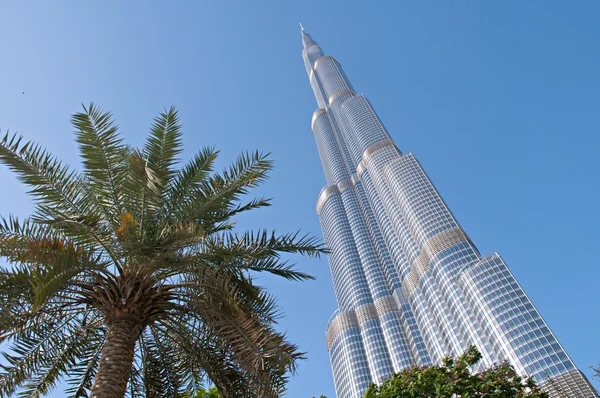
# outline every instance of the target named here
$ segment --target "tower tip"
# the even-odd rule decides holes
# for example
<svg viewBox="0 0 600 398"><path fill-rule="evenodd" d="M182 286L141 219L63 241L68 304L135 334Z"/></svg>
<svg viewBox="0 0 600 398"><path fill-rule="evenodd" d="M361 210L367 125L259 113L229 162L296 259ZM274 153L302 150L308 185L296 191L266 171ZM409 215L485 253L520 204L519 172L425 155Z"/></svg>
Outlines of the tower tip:
<svg viewBox="0 0 600 398"><path fill-rule="evenodd" d="M299 23L301 30L301 31L305 31L304 27L303 27L302 23Z"/></svg>

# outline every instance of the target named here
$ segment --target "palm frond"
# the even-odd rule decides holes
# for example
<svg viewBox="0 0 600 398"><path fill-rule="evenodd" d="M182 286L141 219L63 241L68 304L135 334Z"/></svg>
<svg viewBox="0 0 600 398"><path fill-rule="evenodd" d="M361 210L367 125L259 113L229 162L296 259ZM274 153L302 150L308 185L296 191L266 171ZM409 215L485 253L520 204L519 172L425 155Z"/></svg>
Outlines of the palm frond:
<svg viewBox="0 0 600 398"><path fill-rule="evenodd" d="M148 167L152 169L157 178L161 190L167 185L175 172L173 167L177 160L177 156L182 152L181 130L178 113L173 106L155 118L143 151L145 159L147 159Z"/></svg>
<svg viewBox="0 0 600 398"><path fill-rule="evenodd" d="M243 370L231 361L231 350L223 341L219 339L218 334L194 317L188 316L180 319L174 319L167 322L159 322L157 325L179 351L179 355L187 362L188 368L197 381L205 375L216 385L222 398L232 398L242 396L253 397L252 391L249 387L248 379Z"/></svg>
<svg viewBox="0 0 600 398"><path fill-rule="evenodd" d="M205 147L199 152L180 170L176 174L169 184L167 191L168 200L166 214L169 215L178 210L185 203L189 203L195 199L196 192L200 185L210 174L213 171L214 163L220 152L211 147Z"/></svg>
<svg viewBox="0 0 600 398"><path fill-rule="evenodd" d="M53 156L39 145L32 142L22 142L24 137L15 135L9 136L8 131L0 141L0 162L5 164L16 173L20 180L30 187L29 193L33 195L36 201L36 209L43 214L45 209L57 209L70 215L75 216L85 215L89 209L88 205L85 201L84 189L78 174Z"/></svg>
<svg viewBox="0 0 600 398"><path fill-rule="evenodd" d="M87 337L91 343L81 348L77 363L73 364L69 371L67 382L71 386L64 391L74 398L87 398L93 384L93 380L100 361L101 352L101 348L104 344L104 334L98 329L93 329L90 333L96 333L92 336Z"/></svg>
<svg viewBox="0 0 600 398"><path fill-rule="evenodd" d="M287 372L295 370L296 361L302 357L295 346L286 342L284 336L276 331L266 322L262 318L263 311L274 305L272 301L265 301L260 311L254 312L247 302L239 297L239 292L232 287L229 278L223 277L216 273L206 272L198 281L201 286L210 286L209 288L191 289L188 295L189 299L184 307L186 312L190 314L197 314L207 326L213 329L231 350L232 359L248 376L253 387L260 389L265 377L284 377ZM267 375L263 372L266 368L270 369ZM190 277L187 281L191 282L196 279Z"/></svg>
<svg viewBox="0 0 600 398"><path fill-rule="evenodd" d="M4 257L12 262L21 263L25 262L23 257L26 255L30 248L29 243L33 241L52 240L61 239L62 237L57 231L53 230L46 225L34 223L31 219L26 219L22 221L11 215L8 218L0 217L0 257Z"/></svg>
<svg viewBox="0 0 600 398"><path fill-rule="evenodd" d="M87 277L105 271L107 264L103 263L99 257L95 257L87 253L78 253L69 247L66 251L50 254L53 258L51 264L43 267L39 267L32 276L31 283L34 289L34 294L33 309L35 310L41 306L49 299L58 295L64 288L74 286L70 282L74 280L76 286L80 281L75 278L81 274L92 274ZM70 303L68 300L63 300L65 305ZM61 298L66 299L65 294Z"/></svg>
<svg viewBox="0 0 600 398"><path fill-rule="evenodd" d="M223 208L211 215L211 220L215 225L212 229L213 232L217 232L230 230L235 226L235 222L230 220L237 214L265 207L271 207L271 198L258 197L253 199L246 203L242 204L235 202L230 203L227 207Z"/></svg>
<svg viewBox="0 0 600 398"><path fill-rule="evenodd" d="M128 178L125 184L126 198L129 210L139 226L137 238L143 236L152 226L152 215L162 208L162 188L160 180L153 170L149 167L146 159L141 151L133 150L128 157Z"/></svg>
<svg viewBox="0 0 600 398"><path fill-rule="evenodd" d="M14 333L18 332L29 323L30 319L31 309L34 295L33 288L29 282L30 278L30 271L25 267L17 265L10 269L0 268L0 344Z"/></svg>
<svg viewBox="0 0 600 398"><path fill-rule="evenodd" d="M0 217L0 256L7 257L13 262L32 265L27 274L28 283L33 287L33 311L40 307L47 299L56 295L65 285L71 279L84 272L104 270L108 264L102 260L102 254L96 254L94 250L79 247L59 235L54 231L45 226L37 225L28 220L21 224L16 218L5 219Z"/></svg>
<svg viewBox="0 0 600 398"><path fill-rule="evenodd" d="M303 254L312 257L318 257L322 254L327 253L325 247L315 238L308 235L302 235L298 232L280 235L277 235L275 231L261 230L259 231L250 231L239 234L232 232L212 235L206 242L206 252L217 255L226 253L230 256L235 256L247 258L263 258L266 256L277 256L279 252Z"/></svg>
<svg viewBox="0 0 600 398"><path fill-rule="evenodd" d="M58 376L66 371L65 366L73 363L78 353L77 349L87 346L89 342L85 338L85 334L80 334L89 328L90 324L84 324L89 317L79 314L75 314L58 319L47 318L45 322L31 328L12 339L12 342L9 347L12 353L3 353L4 360L7 365L0 365L3 371L0 375L0 394L10 395L14 393L16 388L30 380L24 391L32 392L36 389L46 390L53 386ZM62 355L62 360L56 361Z"/></svg>
<svg viewBox="0 0 600 398"><path fill-rule="evenodd" d="M278 235L274 232L263 230L258 232L250 231L240 235L230 232L212 235L205 240L203 253L196 255L203 260L219 264L224 267L231 266L240 269L271 273L292 280L312 279L312 276L294 269L294 264L280 259L280 253L298 253L312 257L317 257L327 252L325 248L315 238L297 233Z"/></svg>
<svg viewBox="0 0 600 398"><path fill-rule="evenodd" d="M265 272L293 281L314 280L316 277L296 269L296 264L280 260L279 258L272 258L268 258L251 261L239 268L241 268L258 272Z"/></svg>
<svg viewBox="0 0 600 398"><path fill-rule="evenodd" d="M143 347L140 340L138 340L136 347L134 359L128 384L128 388L126 394L126 398L147 397L151 397L151 395L147 393L145 383L143 372L144 357L143 354Z"/></svg>
<svg viewBox="0 0 600 398"><path fill-rule="evenodd" d="M143 369L145 384L145 388L147 395L159 398L180 397L187 389L187 384L185 379L190 369L183 365L182 358L173 346L169 338L163 334L159 328L151 325L141 337L140 341L142 345L143 355Z"/></svg>
<svg viewBox="0 0 600 398"><path fill-rule="evenodd" d="M195 193L194 200L182 209L186 218L200 220L208 226L220 221L222 212L231 209L241 197L266 179L272 167L272 163L267 156L256 152L242 154L234 164L220 174L215 174L200 183Z"/></svg>
<svg viewBox="0 0 600 398"><path fill-rule="evenodd" d="M55 209L45 208L46 214L53 214L51 216L39 219L40 216L22 221L12 216L5 218L0 216L0 257L6 257L9 261L30 263L34 262L33 257L38 256L37 264L41 262L38 249L45 245L48 250L50 242L74 245L79 245L80 249L89 253L94 252L96 247L108 255L116 265L120 266L120 256L117 252L118 248L111 245L109 241L109 232L97 225L95 216L86 216L76 217L66 216ZM71 239L72 243L67 242Z"/></svg>
<svg viewBox="0 0 600 398"><path fill-rule="evenodd" d="M92 103L87 107L83 106L84 111L73 115L71 121L76 130L76 139L79 144L80 152L83 159L84 173L91 188L94 192L94 199L109 216L109 221L113 226L117 224L118 219L123 212L123 186L126 176L126 163L128 149L124 144L118 133L118 128L114 123L111 113L103 111Z"/></svg>
<svg viewBox="0 0 600 398"><path fill-rule="evenodd" d="M51 356L48 356L43 366L37 370L37 374L29 378L28 384L27 382L17 396L26 397L37 397L45 395L49 393L59 380L59 378L69 375L73 367L79 367L83 363L89 367L89 359L82 356L87 355L89 350L95 351L92 355L92 359L97 356L101 347L97 345L100 341L98 331L90 331L88 327L79 327L65 330L66 336L62 344L53 346L51 350ZM91 343L94 338L96 344Z"/></svg>

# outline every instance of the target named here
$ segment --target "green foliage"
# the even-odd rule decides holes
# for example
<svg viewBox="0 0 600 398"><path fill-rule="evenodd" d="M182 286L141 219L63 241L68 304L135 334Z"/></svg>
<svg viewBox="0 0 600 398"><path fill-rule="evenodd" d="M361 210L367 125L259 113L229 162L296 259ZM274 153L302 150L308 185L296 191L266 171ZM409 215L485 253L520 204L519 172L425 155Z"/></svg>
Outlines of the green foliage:
<svg viewBox="0 0 600 398"><path fill-rule="evenodd" d="M221 396L218 391L216 387L212 387L207 390L206 390L202 388L197 391L196 392L191 398L221 398Z"/></svg>
<svg viewBox="0 0 600 398"><path fill-rule="evenodd" d="M441 366L418 367L414 366L395 374L379 386L372 384L365 393L364 398L419 398L423 397L436 398L454 398L458 397L481 398L548 398L547 394L538 389L532 378L521 378L507 361L478 373L471 372L470 368L477 364L482 356L475 347L471 346L465 353L456 359L449 357L444 358Z"/></svg>
<svg viewBox="0 0 600 398"><path fill-rule="evenodd" d="M130 340L135 342L135 352L127 389L127 396L184 397L187 390L207 397L222 396L269 397L283 394L289 373L294 371L302 353L273 328L280 312L274 297L253 282L252 274L265 271L293 281L312 278L281 258L282 252L318 256L324 248L313 238L296 233L280 234L268 230L236 232L234 215L270 205L269 198L247 199L247 194L266 179L273 163L259 152L242 154L232 165L220 173L213 171L218 152L213 148L204 148L181 168L177 167L182 149L181 129L177 112L173 107L156 117L145 145L140 150L125 144L111 115L92 104L72 117L84 170L74 171L37 144L7 133L0 141L0 160L27 186L36 206L33 215L24 221L10 216L0 219L0 256L11 264L0 268L0 343L5 350L0 367L0 396L47 394L61 379L70 384L69 397L88 397L101 362L108 330L121 319L132 323ZM216 387L204 392L198 387L209 379Z"/></svg>

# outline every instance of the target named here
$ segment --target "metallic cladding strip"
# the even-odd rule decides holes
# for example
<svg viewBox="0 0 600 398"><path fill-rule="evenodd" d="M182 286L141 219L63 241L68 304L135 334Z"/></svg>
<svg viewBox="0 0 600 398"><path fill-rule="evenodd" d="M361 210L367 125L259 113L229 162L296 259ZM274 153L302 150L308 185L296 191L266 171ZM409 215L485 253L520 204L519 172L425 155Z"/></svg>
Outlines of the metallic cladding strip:
<svg viewBox="0 0 600 398"><path fill-rule="evenodd" d="M410 298L410 293L416 288L418 284L418 280L416 274L413 274L413 272L410 272L405 278L402 283L402 290L404 297L408 300L409 296Z"/></svg>
<svg viewBox="0 0 600 398"><path fill-rule="evenodd" d="M326 201L332 194L340 192L345 189L351 187L355 184L352 179L348 179L341 181L337 184L328 186L323 190L319 196L317 203L317 213L319 214L322 207Z"/></svg>
<svg viewBox="0 0 600 398"><path fill-rule="evenodd" d="M395 144L392 140L388 138L378 142L372 145L365 149L363 153L362 161L366 164L372 154L379 150L388 146L395 146Z"/></svg>
<svg viewBox="0 0 600 398"><path fill-rule="evenodd" d="M311 124L311 130L314 132L315 123L317 119L320 115L325 114L327 111L325 109L319 108L313 114Z"/></svg>
<svg viewBox="0 0 600 398"><path fill-rule="evenodd" d="M342 89L344 90L340 90L332 94L331 95L328 100L328 104L330 104L331 105L335 99L342 95L347 94L351 94L356 95L354 91L350 89Z"/></svg>
<svg viewBox="0 0 600 398"><path fill-rule="evenodd" d="M386 147L391 146L395 147L395 143L389 138L378 142L366 148L363 154L361 162L358 165L356 171L357 176L360 177L366 168L366 165L370 157L377 151Z"/></svg>
<svg viewBox="0 0 600 398"><path fill-rule="evenodd" d="M359 307L355 310L356 315L358 322L359 326L368 320L372 319L377 318L377 312L375 306L372 304L367 304Z"/></svg>
<svg viewBox="0 0 600 398"><path fill-rule="evenodd" d="M420 254L411 267L411 272L407 275L402 283L402 288L404 296L408 300L411 293L418 284L420 277L430 269L430 262L432 258L443 250L448 248L460 242L466 241L470 242L469 238L461 228L456 228L444 231L434 236L425 242Z"/></svg>
<svg viewBox="0 0 600 398"><path fill-rule="evenodd" d="M361 161L358 165L356 170L356 174L358 178L360 178L362 174L365 170L366 168L363 162Z"/></svg>
<svg viewBox="0 0 600 398"><path fill-rule="evenodd" d="M328 352L336 337L344 331L350 328L358 326L358 321L355 313L352 309L351 311L343 312L337 315L331 323L326 333L326 338L327 346Z"/></svg>
<svg viewBox="0 0 600 398"><path fill-rule="evenodd" d="M494 260L497 259L503 260L497 252L483 258L476 262L470 264L464 267L460 270L458 282L460 286L464 288L465 281L463 280L466 278L473 278L472 272L478 267Z"/></svg>
<svg viewBox="0 0 600 398"><path fill-rule="evenodd" d="M352 180L351 179L347 179L342 181L337 184L338 189L340 192L345 189L348 188L352 187L354 185Z"/></svg>
<svg viewBox="0 0 600 398"><path fill-rule="evenodd" d="M322 60L326 60L329 59L334 60L337 64L337 60L332 56L326 55L328 56L323 56L319 58L314 62L313 69L316 70L318 66L318 65Z"/></svg>
<svg viewBox="0 0 600 398"><path fill-rule="evenodd" d="M375 301L374 303L378 317L380 317L387 313L391 312L398 311L398 307L395 298L392 296L385 296Z"/></svg>
<svg viewBox="0 0 600 398"><path fill-rule="evenodd" d="M327 349L330 350L331 346L339 334L340 334L345 330L360 325L368 320L380 317L390 312L399 311L395 299L391 296L386 296L375 301L374 304L366 304L359 307L355 310L353 310L340 314L331 322L326 334Z"/></svg>
<svg viewBox="0 0 600 398"><path fill-rule="evenodd" d="M329 196L330 196L335 193L339 192L337 185L330 185L323 189L317 201L316 210L319 215L322 207L325 203Z"/></svg>

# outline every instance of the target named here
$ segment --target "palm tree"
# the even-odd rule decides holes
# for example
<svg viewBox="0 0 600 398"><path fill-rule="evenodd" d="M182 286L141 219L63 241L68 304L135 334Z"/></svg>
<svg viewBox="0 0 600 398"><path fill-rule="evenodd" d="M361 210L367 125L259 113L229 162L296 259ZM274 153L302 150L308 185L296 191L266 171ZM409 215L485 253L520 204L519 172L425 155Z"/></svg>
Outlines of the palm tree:
<svg viewBox="0 0 600 398"><path fill-rule="evenodd" d="M273 164L260 153L245 154L220 174L212 170L219 151L205 147L181 169L175 168L182 146L178 113L173 107L156 117L143 150L124 145L111 116L92 104L71 118L83 163L83 172L74 171L37 144L6 134L0 144L0 159L28 186L36 207L30 219L20 220L11 216L0 219L0 257L7 259L10 265L0 268L0 343L5 351L0 376L0 395L36 396L47 394L60 379L69 382L69 396L98 398L131 396L178 397L200 389L204 380L214 384L222 396L275 397L284 391L288 373L293 372L302 353L273 327L280 312L273 297L253 282L254 272L268 272L293 281L312 278L281 258L282 252L318 256L324 248L313 238L296 233L280 235L266 231L236 233L232 216L269 205L269 199L259 198L245 201L246 194L265 179Z"/></svg>

